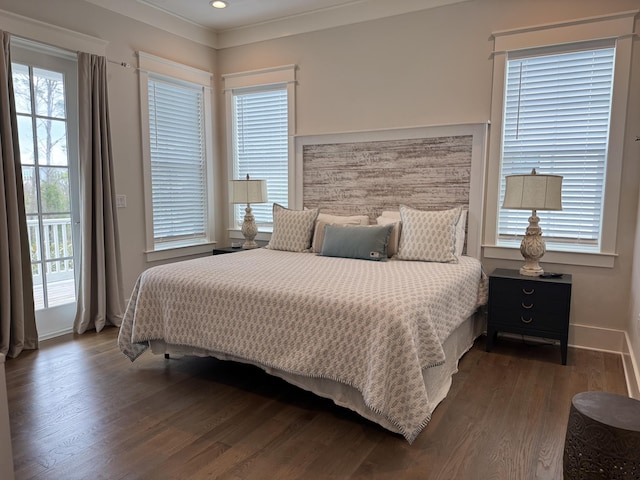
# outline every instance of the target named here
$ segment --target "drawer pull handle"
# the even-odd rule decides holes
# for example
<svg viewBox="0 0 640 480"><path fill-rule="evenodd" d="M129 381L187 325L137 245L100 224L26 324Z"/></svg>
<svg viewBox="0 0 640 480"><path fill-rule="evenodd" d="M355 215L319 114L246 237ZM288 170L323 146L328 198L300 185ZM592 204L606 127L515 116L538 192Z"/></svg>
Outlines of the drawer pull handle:
<svg viewBox="0 0 640 480"><path fill-rule="evenodd" d="M529 309L533 308L534 304L532 303L528 305L525 305L523 301L521 304L521 306L525 309Z"/></svg>
<svg viewBox="0 0 640 480"><path fill-rule="evenodd" d="M521 321L526 324L532 323L533 319L532 317L528 319L525 319L525 318L521 316Z"/></svg>
<svg viewBox="0 0 640 480"><path fill-rule="evenodd" d="M522 290L524 294L529 295L533 294L535 291L535 289L528 290L523 288Z"/></svg>

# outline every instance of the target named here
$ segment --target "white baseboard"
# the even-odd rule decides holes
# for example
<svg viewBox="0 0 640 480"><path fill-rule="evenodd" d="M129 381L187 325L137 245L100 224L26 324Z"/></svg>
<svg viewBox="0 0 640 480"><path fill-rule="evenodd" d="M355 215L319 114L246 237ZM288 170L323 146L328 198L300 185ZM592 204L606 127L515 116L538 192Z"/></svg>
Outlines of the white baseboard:
<svg viewBox="0 0 640 480"><path fill-rule="evenodd" d="M630 339L625 331L584 325L571 324L569 331L569 345L573 347L592 350L616 353L621 355L628 392L630 397L640 399L640 370L636 359L631 347Z"/></svg>
<svg viewBox="0 0 640 480"><path fill-rule="evenodd" d="M627 332L625 332L626 350L622 354L623 363L629 396L636 399L640 400L640 369L631 345L630 339Z"/></svg>
<svg viewBox="0 0 640 480"><path fill-rule="evenodd" d="M71 328L67 328L59 330L55 331L46 333L48 334L39 335L38 340L41 341L47 340L64 335L68 334L73 333L73 329Z"/></svg>

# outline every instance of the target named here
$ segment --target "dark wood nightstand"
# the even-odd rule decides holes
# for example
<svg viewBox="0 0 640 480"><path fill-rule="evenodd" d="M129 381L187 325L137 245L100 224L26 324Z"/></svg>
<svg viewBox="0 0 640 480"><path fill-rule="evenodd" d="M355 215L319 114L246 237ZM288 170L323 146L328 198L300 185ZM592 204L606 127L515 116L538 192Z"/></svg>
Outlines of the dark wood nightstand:
<svg viewBox="0 0 640 480"><path fill-rule="evenodd" d="M243 248L239 247L221 247L219 248L214 248L212 252L212 255L218 255L222 254L233 253L242 251L246 251Z"/></svg>
<svg viewBox="0 0 640 480"><path fill-rule="evenodd" d="M490 351L498 331L555 339L560 341L562 364L566 365L572 279L571 274L564 274L560 277L552 278L522 276L517 270L497 269L489 276L489 295L486 351Z"/></svg>

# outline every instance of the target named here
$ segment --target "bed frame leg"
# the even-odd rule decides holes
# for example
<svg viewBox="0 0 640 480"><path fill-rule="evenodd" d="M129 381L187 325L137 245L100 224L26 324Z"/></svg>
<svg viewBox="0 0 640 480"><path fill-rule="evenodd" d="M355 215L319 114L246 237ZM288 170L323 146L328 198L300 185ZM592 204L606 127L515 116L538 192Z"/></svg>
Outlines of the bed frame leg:
<svg viewBox="0 0 640 480"><path fill-rule="evenodd" d="M165 360L166 359L170 359L170 354L166 353L164 355Z"/></svg>

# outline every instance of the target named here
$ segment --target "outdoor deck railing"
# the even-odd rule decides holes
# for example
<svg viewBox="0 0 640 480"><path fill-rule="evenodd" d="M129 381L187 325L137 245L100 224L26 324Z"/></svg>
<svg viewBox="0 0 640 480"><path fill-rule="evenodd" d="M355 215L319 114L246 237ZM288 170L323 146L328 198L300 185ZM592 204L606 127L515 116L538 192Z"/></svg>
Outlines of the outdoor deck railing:
<svg viewBox="0 0 640 480"><path fill-rule="evenodd" d="M42 220L43 224L43 243L45 252L40 252L40 232L37 219L27 221L31 250L31 258L33 267L33 276L34 284L42 284L41 261L43 255L48 282L68 279L73 277L73 268L72 231L71 218L67 218L47 219Z"/></svg>

